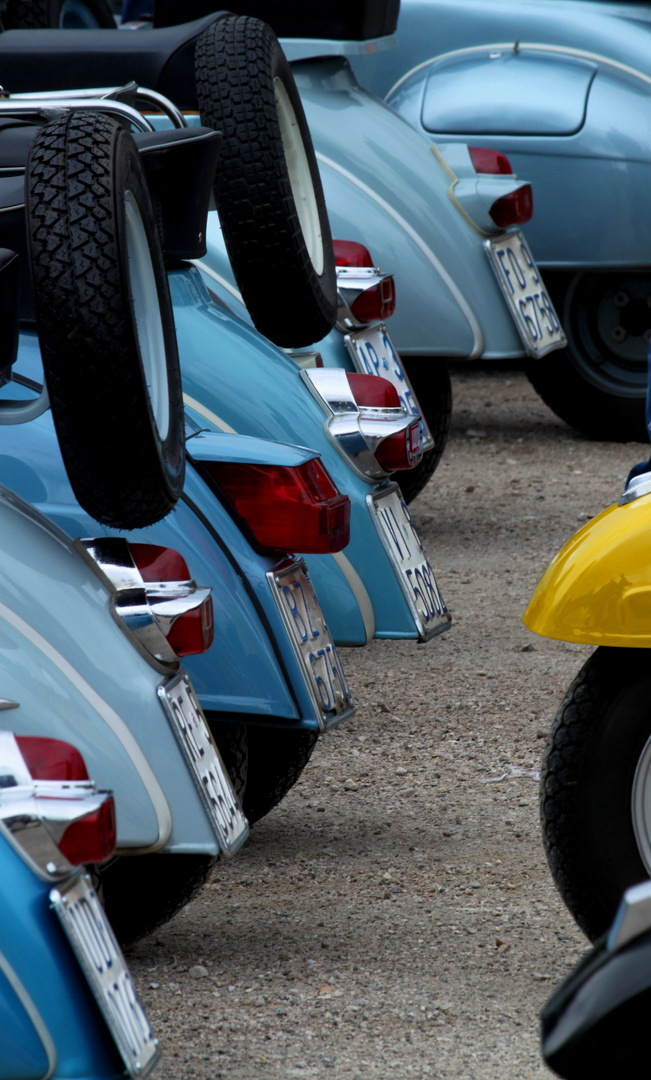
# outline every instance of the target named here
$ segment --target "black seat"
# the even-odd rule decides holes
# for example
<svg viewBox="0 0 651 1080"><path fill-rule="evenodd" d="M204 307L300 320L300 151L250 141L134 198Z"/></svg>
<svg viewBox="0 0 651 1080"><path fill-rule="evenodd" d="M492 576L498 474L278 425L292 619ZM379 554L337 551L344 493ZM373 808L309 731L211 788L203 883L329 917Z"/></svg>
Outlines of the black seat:
<svg viewBox="0 0 651 1080"><path fill-rule="evenodd" d="M197 110L194 66L195 40L209 24L229 12L218 12L193 22L160 30L109 32L101 30L14 30L0 33L0 84L9 93L123 85L133 80L140 85L157 91L168 97L182 110Z"/></svg>
<svg viewBox="0 0 651 1080"><path fill-rule="evenodd" d="M236 0L228 5L235 14L254 16L268 23L279 37L348 40L362 40L384 36L395 32L398 18L400 0L313 0L309 3L292 0ZM218 6L211 0L154 0L154 27L168 27L188 19L196 19L210 14Z"/></svg>

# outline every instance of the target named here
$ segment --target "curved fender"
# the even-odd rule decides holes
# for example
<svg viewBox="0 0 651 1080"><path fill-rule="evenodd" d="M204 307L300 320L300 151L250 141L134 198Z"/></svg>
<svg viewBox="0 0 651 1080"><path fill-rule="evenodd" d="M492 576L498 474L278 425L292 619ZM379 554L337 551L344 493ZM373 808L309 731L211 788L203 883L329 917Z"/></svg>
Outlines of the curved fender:
<svg viewBox="0 0 651 1080"><path fill-rule="evenodd" d="M649 543L651 528L651 494L627 504L611 506L580 529L556 556L539 583L522 618L526 626L539 635L564 641L609 646L651 648L651 549Z"/></svg>
<svg viewBox="0 0 651 1080"><path fill-rule="evenodd" d="M424 305L427 316L427 339L421 343L426 354L515 356L524 354L520 339L482 248L480 236L472 230L447 197L448 178L431 151L432 142L396 118L394 113L358 85L346 60L339 58L300 62L293 65L320 167L333 234L342 239L359 239L369 247L375 261L395 275L399 298L390 331L399 352L417 352L408 332L413 319L422 324Z"/></svg>
<svg viewBox="0 0 651 1080"><path fill-rule="evenodd" d="M431 141L358 85L345 58L300 61L292 66L307 117L319 165L333 237L362 242L368 247L376 264L395 276L398 299L390 330L397 350L406 354L476 357L516 357L524 355L522 343L484 252L480 236L467 223L446 195L449 181L431 150Z"/></svg>

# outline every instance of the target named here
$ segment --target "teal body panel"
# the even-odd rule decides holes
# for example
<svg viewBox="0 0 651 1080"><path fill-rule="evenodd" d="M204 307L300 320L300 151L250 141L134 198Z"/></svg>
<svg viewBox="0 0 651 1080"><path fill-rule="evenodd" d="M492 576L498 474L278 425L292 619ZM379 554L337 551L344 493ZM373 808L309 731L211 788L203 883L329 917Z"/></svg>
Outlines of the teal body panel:
<svg viewBox="0 0 651 1080"><path fill-rule="evenodd" d="M203 405L220 422L241 434L304 445L319 454L338 488L351 498L351 540L344 553L363 581L375 612L376 636L417 637L414 622L402 590L366 504L366 495L380 488L359 478L327 437L325 426L325 415L303 381L296 363L224 307L212 301L198 271L172 271L170 281L185 393ZM326 580L322 572L334 562L329 556L316 559L306 553L305 557L329 625L336 625L337 611L329 596L330 575ZM341 590L341 575L328 570L336 579ZM342 644L365 643L361 642L338 639Z"/></svg>
<svg viewBox="0 0 651 1080"><path fill-rule="evenodd" d="M124 1066L84 976L49 900L50 884L39 879L22 860L0 831L0 862L3 887L0 891L0 1017L3 1021L0 1031L0 1080L42 1080L52 1068L52 1080L117 1080L124 1077ZM22 1003L10 983L17 980ZM34 1012L38 1017L40 1033L33 1022Z"/></svg>

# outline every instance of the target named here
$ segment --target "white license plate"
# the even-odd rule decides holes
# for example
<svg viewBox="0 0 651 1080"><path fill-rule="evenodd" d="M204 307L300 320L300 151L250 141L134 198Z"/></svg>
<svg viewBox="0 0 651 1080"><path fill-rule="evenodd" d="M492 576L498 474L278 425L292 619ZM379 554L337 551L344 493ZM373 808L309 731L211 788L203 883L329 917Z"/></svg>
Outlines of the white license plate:
<svg viewBox="0 0 651 1080"><path fill-rule="evenodd" d="M221 849L225 854L233 854L240 846L248 834L248 822L241 809L227 773L224 767L189 678L185 673L172 682L159 686L159 694L189 767Z"/></svg>
<svg viewBox="0 0 651 1080"><path fill-rule="evenodd" d="M407 506L397 485L393 484L389 489L375 495L367 496L380 536L389 556L398 573L398 577L413 615L416 627L422 640L426 640L446 629L451 621L451 617L442 598L433 572Z"/></svg>
<svg viewBox="0 0 651 1080"><path fill-rule="evenodd" d="M552 350L566 345L567 341L554 307L545 288L543 280L524 237L518 230L495 239L485 240L484 246L503 293L510 308L526 350L531 356L540 357Z"/></svg>
<svg viewBox="0 0 651 1080"><path fill-rule="evenodd" d="M124 958L88 876L81 874L50 892L50 899L76 956L84 972L128 1072L133 1077L145 1077L159 1058L158 1042L152 1033L145 1013L139 1000Z"/></svg>
<svg viewBox="0 0 651 1080"><path fill-rule="evenodd" d="M420 418L422 431L423 449L428 450L434 447L434 440L428 427L406 372L388 334L384 325L379 325L366 330L346 335L345 340L348 351L355 366L360 373L377 375L385 378L395 386L402 404L408 412Z"/></svg>
<svg viewBox="0 0 651 1080"><path fill-rule="evenodd" d="M302 666L320 722L321 730L326 729L354 711L354 705L340 658L329 631L305 564L303 560L297 560L290 567L267 574L273 594L282 616L295 652Z"/></svg>

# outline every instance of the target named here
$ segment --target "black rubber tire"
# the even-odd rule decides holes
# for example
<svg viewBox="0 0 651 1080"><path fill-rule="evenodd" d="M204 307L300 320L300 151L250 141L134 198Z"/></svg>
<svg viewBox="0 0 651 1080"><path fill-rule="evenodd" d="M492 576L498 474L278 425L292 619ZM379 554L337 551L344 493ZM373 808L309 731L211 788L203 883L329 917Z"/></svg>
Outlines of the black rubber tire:
<svg viewBox="0 0 651 1080"><path fill-rule="evenodd" d="M452 392L450 376L446 359L430 358L400 357L425 419L434 439L434 447L424 453L421 462L415 468L396 474L393 478L398 482L406 502L409 504L427 485L442 457L449 433L452 415Z"/></svg>
<svg viewBox="0 0 651 1080"><path fill-rule="evenodd" d="M126 945L150 933L173 917L200 889L218 859L208 855L155 854L118 857L104 866L96 866L94 877L99 879L98 891L109 919L120 943Z"/></svg>
<svg viewBox="0 0 651 1080"><path fill-rule="evenodd" d="M242 296L257 330L282 347L306 346L323 338L335 324L337 292L334 254L325 200L307 122L291 69L269 25L250 17L217 18L198 39L195 54L197 93L202 124L223 131L224 141L214 191L227 249ZM292 186L275 93L276 81L282 84L297 123L309 176L305 184L313 190L311 219L321 238L310 241L320 260L316 267L309 253Z"/></svg>
<svg viewBox="0 0 651 1080"><path fill-rule="evenodd" d="M635 773L645 746L651 735L651 671L646 650L599 647L579 672L562 701L548 739L541 770L541 816L543 836L548 862L559 892L581 929L593 942L609 929L625 888L650 877L651 867L645 867L635 833L631 803Z"/></svg>
<svg viewBox="0 0 651 1080"><path fill-rule="evenodd" d="M75 0L75 6L80 10L76 12L67 10L66 0L8 0L0 9L2 23L5 29L89 29L93 28L108 29L115 29L116 25L111 6L106 0Z"/></svg>
<svg viewBox="0 0 651 1080"><path fill-rule="evenodd" d="M248 726L244 724L221 721L209 712L205 712L206 719L236 794L242 805L244 799L248 773Z"/></svg>
<svg viewBox="0 0 651 1080"><path fill-rule="evenodd" d="M251 825L258 821L276 807L297 781L308 763L319 737L316 732L264 727L251 724L248 728L248 774L243 805L244 812Z"/></svg>
<svg viewBox="0 0 651 1080"><path fill-rule="evenodd" d="M629 358L622 356L614 342L609 342L607 329L613 297L626 286L633 293L651 294L651 278L647 275L621 272L617 274L545 274L545 280L568 340L567 349L553 351L541 359L527 361L526 372L532 385L552 411L577 431L590 438L608 441L648 441L645 416L648 345L642 334L631 334L629 341L631 352ZM651 308L641 296L635 298L635 311L632 304L628 318L634 329L641 329L648 311L648 329L651 329Z"/></svg>
<svg viewBox="0 0 651 1080"><path fill-rule="evenodd" d="M103 524L122 529L145 527L169 513L182 493L185 463L184 422L181 377L170 294L158 232L142 166L133 138L113 119L96 113L71 112L42 128L31 145L26 174L27 219L38 331L52 412L67 473L81 507ZM157 422L147 377L147 357L158 393ZM145 344L150 331L159 331L158 347ZM131 259L126 248L128 237L132 245ZM141 255L148 247L150 261Z"/></svg>

